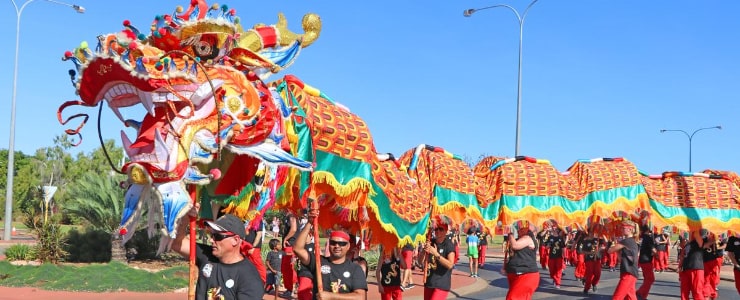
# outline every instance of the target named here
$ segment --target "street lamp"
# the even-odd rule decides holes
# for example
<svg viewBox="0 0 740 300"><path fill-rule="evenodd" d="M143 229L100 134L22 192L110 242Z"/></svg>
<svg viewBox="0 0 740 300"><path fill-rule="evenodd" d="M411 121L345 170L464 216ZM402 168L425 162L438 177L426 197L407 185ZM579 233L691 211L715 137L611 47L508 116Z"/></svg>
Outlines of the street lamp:
<svg viewBox="0 0 740 300"><path fill-rule="evenodd" d="M13 85L11 103L10 130L9 138L7 174L5 210L5 216L3 240L11 240L12 217L13 195L14 162L15 121L17 86L18 60L19 54L20 29L20 25L22 13L26 6L36 0L28 0L19 7L14 0L11 0L16 12L17 19L16 26L15 58L14 65ZM52 0L46 0L46 2L67 6L73 9L79 13L84 13L85 9L81 6Z"/></svg>
<svg viewBox="0 0 740 300"><path fill-rule="evenodd" d="M684 134L688 138L689 144L689 172L693 171L692 170L692 141L695 134L700 131L704 130L713 129L717 129L721 130L723 128L720 126L712 126L714 127L710 127L700 128L695 130L690 134L687 132L683 130L677 129L661 129L660 131L661 133L670 132L680 132Z"/></svg>
<svg viewBox="0 0 740 300"><path fill-rule="evenodd" d="M515 145L515 156L519 156L520 125L521 125L520 119L521 111L521 98L522 90L521 92L522 72L522 55L523 27L525 19L530 9L539 0L534 0L527 6L522 15L514 8L512 6L505 4L500 4L481 8L465 10L463 14L466 17L470 17L474 13L478 11L501 7L507 8L514 13L519 23L519 43L518 66L517 102L516 124Z"/></svg>

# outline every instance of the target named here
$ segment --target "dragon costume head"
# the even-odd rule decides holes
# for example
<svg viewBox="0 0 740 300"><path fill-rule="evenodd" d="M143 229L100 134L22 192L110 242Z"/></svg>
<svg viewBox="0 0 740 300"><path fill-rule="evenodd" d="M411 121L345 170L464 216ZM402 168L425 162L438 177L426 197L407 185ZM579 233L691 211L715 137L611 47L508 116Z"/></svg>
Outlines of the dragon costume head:
<svg viewBox="0 0 740 300"><path fill-rule="evenodd" d="M76 105L92 107L106 103L125 126L136 130L136 137L129 137L121 130L121 139L129 161L121 169L129 177L120 232L126 242L130 238L141 215L143 205L148 205L150 229L161 223L167 237L174 238L178 219L186 214L192 204L186 184L211 185L218 181L222 189L237 191L253 178L259 164L287 165L302 170L309 170L312 165L291 155L281 120L290 116L291 108L274 94L262 80L289 66L301 50L318 39L322 21L313 13L303 17L304 35L290 32L281 13L275 26L258 25L246 30L241 26L235 10L225 5L208 5L205 0L192 0L187 10L178 6L173 14L157 15L151 25L149 34L145 34L126 20L121 31L98 36L97 45L93 50L85 41L77 48L64 54L63 60L72 61L76 68L69 73L80 100L66 102L58 110L59 121L63 124L78 116L87 119L87 114L77 114L63 120L62 111L67 107ZM125 119L120 108L141 105L147 113L137 119ZM65 130L67 134L78 136L84 121L78 128Z"/></svg>

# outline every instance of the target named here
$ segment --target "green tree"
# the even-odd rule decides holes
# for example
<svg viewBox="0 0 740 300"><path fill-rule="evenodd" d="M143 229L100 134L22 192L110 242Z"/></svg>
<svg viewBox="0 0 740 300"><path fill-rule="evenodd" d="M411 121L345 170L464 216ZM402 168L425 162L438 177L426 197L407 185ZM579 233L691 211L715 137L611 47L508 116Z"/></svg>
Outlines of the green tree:
<svg viewBox="0 0 740 300"><path fill-rule="evenodd" d="M111 174L102 174L88 172L80 179L68 186L68 194L69 198L63 207L64 213L84 220L86 224L94 229L105 231L111 235L111 242L114 260L125 261L125 255L122 250L121 239L116 235L123 209L125 191L119 187L119 182L123 180L123 176Z"/></svg>

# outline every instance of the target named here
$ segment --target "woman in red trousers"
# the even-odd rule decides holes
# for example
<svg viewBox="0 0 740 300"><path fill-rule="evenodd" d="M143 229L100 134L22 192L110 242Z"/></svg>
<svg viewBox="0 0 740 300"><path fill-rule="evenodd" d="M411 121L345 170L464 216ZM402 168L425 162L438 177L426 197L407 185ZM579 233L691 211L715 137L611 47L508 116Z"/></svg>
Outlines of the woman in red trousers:
<svg viewBox="0 0 740 300"><path fill-rule="evenodd" d="M524 300L531 299L539 284L540 277L537 262L537 254L538 246L535 238L529 226L529 221L518 221L513 225L517 230L518 236L515 240L512 234L509 235L510 255L508 260L505 266L509 287L506 300Z"/></svg>

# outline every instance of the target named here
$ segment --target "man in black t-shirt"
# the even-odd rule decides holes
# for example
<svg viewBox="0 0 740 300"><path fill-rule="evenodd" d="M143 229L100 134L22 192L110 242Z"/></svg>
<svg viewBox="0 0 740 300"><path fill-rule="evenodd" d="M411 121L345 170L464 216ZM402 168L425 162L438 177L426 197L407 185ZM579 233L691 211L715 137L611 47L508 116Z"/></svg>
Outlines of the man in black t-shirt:
<svg viewBox="0 0 740 300"><path fill-rule="evenodd" d="M602 272L600 247L606 243L598 238L593 228L588 231L590 231L589 236L583 240L583 249L585 264L584 290L584 294L588 294L589 288L596 292L597 288Z"/></svg>
<svg viewBox="0 0 740 300"><path fill-rule="evenodd" d="M560 289L564 266L563 251L565 247L565 242L562 236L562 231L557 227L552 229L552 232L546 242L548 251L548 266L550 278L552 278L555 288Z"/></svg>
<svg viewBox="0 0 740 300"><path fill-rule="evenodd" d="M642 233L641 238L638 263L639 267L642 271L644 279L642 284L636 292L637 296L643 299L647 299L651 287L655 281L653 262L654 257L658 251L655 248L655 241L652 233L648 225L642 225L641 228Z"/></svg>
<svg viewBox="0 0 740 300"><path fill-rule="evenodd" d="M637 264L638 246L634 238L636 223L629 220L622 221L622 231L623 237L618 243L609 248L608 253L613 253L619 251L621 260L620 265L620 279L612 298L621 300L630 297L627 299L637 299L635 288L638 275Z"/></svg>
<svg viewBox="0 0 740 300"><path fill-rule="evenodd" d="M347 258L347 254L350 248L350 238L349 234L341 230L335 230L330 234L329 241L330 257L320 257L321 266L319 270L322 277L322 285L320 288L314 281L314 297L321 299L334 299L333 294L345 294L342 299L348 299L365 300L368 288L365 274L359 265ZM299 233L296 239L295 246L293 250L295 255L302 265L302 267L307 267L316 277L317 273L315 255L310 255L306 248L308 238L313 228L314 220L318 215L318 211L312 210L308 216L308 224Z"/></svg>
<svg viewBox="0 0 740 300"><path fill-rule="evenodd" d="M703 229L700 231L694 231L688 243L685 245L679 266L679 275L681 298L688 299L690 292L695 299L704 300L704 268L703 255L704 249L708 244L704 237L708 238L708 232Z"/></svg>
<svg viewBox="0 0 740 300"><path fill-rule="evenodd" d="M209 230L211 245L200 244L194 249L190 249L190 244L187 238L186 229L188 225L188 217L183 217L178 227L176 236L172 244L172 250L187 258L191 251L196 251L196 263L200 270L196 290L196 299L201 300L218 298L226 300L245 299L262 299L264 295L264 283L254 265L246 258L248 254L243 249L253 248L245 241L246 235L244 223L234 215L226 214L214 222L206 221ZM188 214L192 217L196 217L201 206L196 203Z"/></svg>
<svg viewBox="0 0 740 300"><path fill-rule="evenodd" d="M733 266L733 270L735 283L735 287L740 295L740 260L740 243L740 238L737 234L728 238L726 248L727 254L731 261Z"/></svg>

